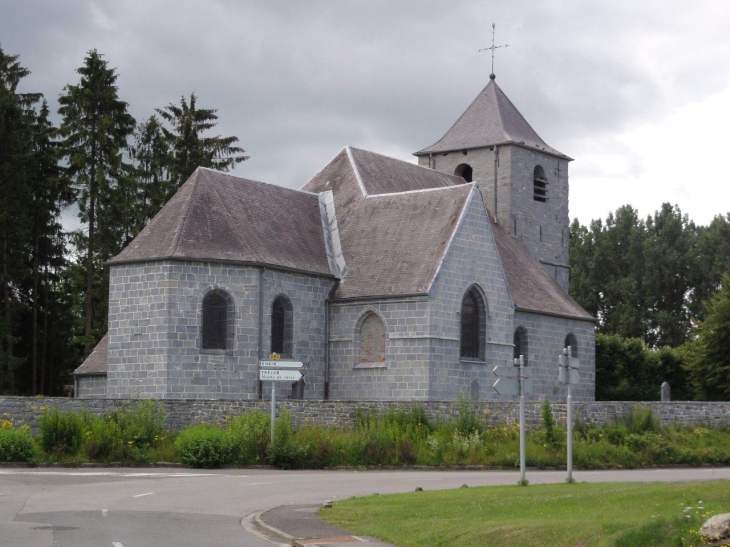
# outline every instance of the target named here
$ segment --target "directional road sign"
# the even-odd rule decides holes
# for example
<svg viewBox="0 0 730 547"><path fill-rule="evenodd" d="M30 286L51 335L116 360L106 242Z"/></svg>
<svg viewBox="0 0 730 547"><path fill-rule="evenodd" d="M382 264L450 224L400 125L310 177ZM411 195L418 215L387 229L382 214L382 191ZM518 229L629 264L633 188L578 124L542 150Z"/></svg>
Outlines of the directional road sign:
<svg viewBox="0 0 730 547"><path fill-rule="evenodd" d="M263 369L259 369L259 380L264 381L284 381L295 382L300 380L303 376L301 371L295 370L264 369Z"/></svg>
<svg viewBox="0 0 730 547"><path fill-rule="evenodd" d="M492 385L499 395L519 395L519 384L516 378L498 378L496 382Z"/></svg>
<svg viewBox="0 0 730 547"><path fill-rule="evenodd" d="M498 365L494 367L493 372L497 377L502 378L517 378L519 375L519 367L511 365L503 366Z"/></svg>
<svg viewBox="0 0 730 547"><path fill-rule="evenodd" d="M295 361L273 360L260 360L260 366L264 368L283 368L294 369L303 367L303 363Z"/></svg>

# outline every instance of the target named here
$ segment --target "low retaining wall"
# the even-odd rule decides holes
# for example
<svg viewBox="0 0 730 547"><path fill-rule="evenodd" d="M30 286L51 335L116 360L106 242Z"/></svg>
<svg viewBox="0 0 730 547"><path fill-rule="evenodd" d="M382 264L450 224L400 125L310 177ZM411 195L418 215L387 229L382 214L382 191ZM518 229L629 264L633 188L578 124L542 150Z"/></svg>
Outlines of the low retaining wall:
<svg viewBox="0 0 730 547"><path fill-rule="evenodd" d="M573 409L576 422L602 425L611 423L628 414L633 406L640 405L653 409L663 425L704 425L713 427L730 425L730 402L591 402L587 403L574 403ZM457 417L460 403L456 401L436 402L412 402L406 403L292 400L283 400L277 405L288 409L295 424L310 422L324 425L349 426L353 424L358 411L386 412L390 408L422 407L430 419L451 419ZM10 420L17 426L28 424L35 433L38 428L38 421L46 409L85 411L97 415L106 415L126 406L137 404L138 400L120 399L93 399L0 397L0 420ZM271 405L269 401L207 400L160 400L168 415L167 426L171 429L179 429L190 424L206 422L214 423L253 409L268 411ZM519 404L515 402L478 402L473 404L479 416L483 416L487 424L510 424L519 422ZM541 421L541 403L530 402L525 405L527 428L539 428ZM566 404L552 403L552 409L557 422L565 424Z"/></svg>

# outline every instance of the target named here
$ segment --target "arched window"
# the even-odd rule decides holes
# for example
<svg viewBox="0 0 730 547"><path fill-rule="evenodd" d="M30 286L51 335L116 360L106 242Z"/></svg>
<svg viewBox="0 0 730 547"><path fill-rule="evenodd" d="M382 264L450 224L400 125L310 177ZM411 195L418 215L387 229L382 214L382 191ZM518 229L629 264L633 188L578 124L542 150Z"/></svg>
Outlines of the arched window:
<svg viewBox="0 0 730 547"><path fill-rule="evenodd" d="M485 359L486 333L486 304L482 295L476 286L472 286L466 293L462 299L460 315L461 322L460 335L460 356L464 358L481 359Z"/></svg>
<svg viewBox="0 0 730 547"><path fill-rule="evenodd" d="M457 176L461 177L467 182L473 182L473 172L472 168L469 164L463 163L456 167L454 174Z"/></svg>
<svg viewBox="0 0 730 547"><path fill-rule="evenodd" d="M381 363L386 361L386 331L385 326L381 318L377 314L370 312L361 324L359 333L360 341L360 363Z"/></svg>
<svg viewBox="0 0 730 547"><path fill-rule="evenodd" d="M202 304L202 349L207 350L223 350L232 349L233 341L233 322L235 315L233 309L233 302L227 294L221 291L216 290L208 293L204 298Z"/></svg>
<svg viewBox="0 0 730 547"><path fill-rule="evenodd" d="M470 399L473 401L478 401L479 399L480 385L478 380L476 379L472 379L470 383Z"/></svg>
<svg viewBox="0 0 730 547"><path fill-rule="evenodd" d="M547 186L548 182L543 168L544 167L537 165L534 170L534 188L533 197L535 201L546 202L547 200Z"/></svg>
<svg viewBox="0 0 730 547"><path fill-rule="evenodd" d="M513 342L514 346L513 351L513 358L519 358L520 355L522 355L524 360L524 364L527 365L528 363L528 344L527 331L523 326L519 326L514 333Z"/></svg>
<svg viewBox="0 0 730 547"><path fill-rule="evenodd" d="M271 324L271 353L277 353L285 357L293 357L293 315L291 302L285 295L280 295L274 301L272 305Z"/></svg>
<svg viewBox="0 0 730 547"><path fill-rule="evenodd" d="M573 333L569 333L566 337L564 343L564 348L571 347L571 357L578 358L578 345L576 337Z"/></svg>

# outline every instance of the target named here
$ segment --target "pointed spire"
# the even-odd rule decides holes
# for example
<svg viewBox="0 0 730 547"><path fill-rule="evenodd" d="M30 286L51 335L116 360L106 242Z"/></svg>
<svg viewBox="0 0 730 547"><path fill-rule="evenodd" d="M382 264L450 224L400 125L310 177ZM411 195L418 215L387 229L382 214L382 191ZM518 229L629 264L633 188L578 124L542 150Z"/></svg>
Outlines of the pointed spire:
<svg viewBox="0 0 730 547"><path fill-rule="evenodd" d="M415 153L416 156L437 153L479 148L501 144L517 144L563 158L569 158L564 154L546 144L533 129L496 83L494 74L490 74L490 81L441 139L432 145Z"/></svg>

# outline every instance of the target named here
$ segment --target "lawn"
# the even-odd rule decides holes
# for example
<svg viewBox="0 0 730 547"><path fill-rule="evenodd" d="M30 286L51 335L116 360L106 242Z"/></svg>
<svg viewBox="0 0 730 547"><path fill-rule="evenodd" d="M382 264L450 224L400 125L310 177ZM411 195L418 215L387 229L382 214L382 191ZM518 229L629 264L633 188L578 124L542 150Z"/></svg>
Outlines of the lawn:
<svg viewBox="0 0 730 547"><path fill-rule="evenodd" d="M482 487L430 492L417 492L395 495L376 495L337 502L332 509L323 509L319 514L327 521L352 531L356 534L374 536L399 547L422 546L446 547L503 546L516 547L539 546L674 546L700 545L696 533L702 523L713 514L730 512L730 480L707 482L677 483L583 483L548 485Z"/></svg>

